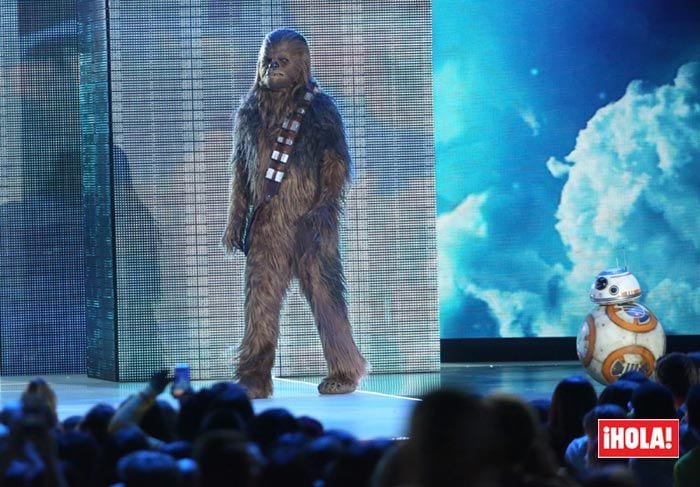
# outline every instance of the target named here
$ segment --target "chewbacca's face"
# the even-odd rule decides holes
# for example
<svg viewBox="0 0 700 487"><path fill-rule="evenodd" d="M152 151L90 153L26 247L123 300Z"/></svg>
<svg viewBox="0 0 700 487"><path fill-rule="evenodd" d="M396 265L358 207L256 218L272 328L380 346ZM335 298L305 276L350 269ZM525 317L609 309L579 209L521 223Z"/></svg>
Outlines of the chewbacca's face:
<svg viewBox="0 0 700 487"><path fill-rule="evenodd" d="M295 86L304 82L303 77L303 65L304 60L303 51L294 41L277 43L266 47L259 60L258 67L260 83L264 87L274 91L284 90Z"/></svg>

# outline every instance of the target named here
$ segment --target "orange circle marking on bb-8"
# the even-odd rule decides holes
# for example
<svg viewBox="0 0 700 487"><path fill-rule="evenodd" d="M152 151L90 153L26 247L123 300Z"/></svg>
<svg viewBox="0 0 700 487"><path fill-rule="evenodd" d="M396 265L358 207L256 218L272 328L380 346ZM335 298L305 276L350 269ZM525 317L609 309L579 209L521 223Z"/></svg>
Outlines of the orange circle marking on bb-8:
<svg viewBox="0 0 700 487"><path fill-rule="evenodd" d="M635 303L626 303L619 305L606 305L606 314L613 323L624 329L629 331L643 333L648 332L656 328L658 321L654 314L649 310ZM644 322L640 322L640 319L632 313L628 312L634 309L640 309L645 311L642 315L647 318ZM632 318L631 322L626 320L617 313L621 312Z"/></svg>
<svg viewBox="0 0 700 487"><path fill-rule="evenodd" d="M596 325L594 320L591 314L588 314L586 318L586 322L588 329L588 333L585 340L586 344L586 348L585 355L579 358L584 366L584 367L588 367L592 361L596 338Z"/></svg>
<svg viewBox="0 0 700 487"><path fill-rule="evenodd" d="M615 382L621 374L630 370L638 370L644 373L649 377L653 373L655 365L655 358L652 352L646 348L638 345L631 345L617 349L612 352L604 361L601 368L601 373L608 383ZM620 374L613 374L612 367L618 361L625 365L624 354L636 355L641 357L641 363L633 368L624 367Z"/></svg>

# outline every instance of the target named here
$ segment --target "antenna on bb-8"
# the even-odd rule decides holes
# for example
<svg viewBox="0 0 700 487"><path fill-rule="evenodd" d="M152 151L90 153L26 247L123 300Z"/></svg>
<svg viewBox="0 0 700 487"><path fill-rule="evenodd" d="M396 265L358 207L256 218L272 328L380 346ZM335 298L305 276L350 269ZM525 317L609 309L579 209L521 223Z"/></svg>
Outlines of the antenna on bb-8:
<svg viewBox="0 0 700 487"><path fill-rule="evenodd" d="M628 264L626 256L626 247L623 246L622 249L624 265L624 269L627 271L629 271Z"/></svg>

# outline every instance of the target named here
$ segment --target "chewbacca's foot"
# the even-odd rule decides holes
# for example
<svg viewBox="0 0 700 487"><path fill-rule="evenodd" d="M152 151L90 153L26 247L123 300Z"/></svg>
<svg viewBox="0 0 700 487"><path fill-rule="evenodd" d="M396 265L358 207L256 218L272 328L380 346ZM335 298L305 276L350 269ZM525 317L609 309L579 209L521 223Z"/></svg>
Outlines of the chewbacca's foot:
<svg viewBox="0 0 700 487"><path fill-rule="evenodd" d="M258 383L251 381L250 382L242 380L238 380L238 384L242 386L246 391L247 396L251 399L256 399L267 398L272 395L273 389L272 382Z"/></svg>
<svg viewBox="0 0 700 487"><path fill-rule="evenodd" d="M346 394L351 393L356 390L358 384L354 381L350 381L346 379L331 377L325 377L318 386L318 390L320 394Z"/></svg>

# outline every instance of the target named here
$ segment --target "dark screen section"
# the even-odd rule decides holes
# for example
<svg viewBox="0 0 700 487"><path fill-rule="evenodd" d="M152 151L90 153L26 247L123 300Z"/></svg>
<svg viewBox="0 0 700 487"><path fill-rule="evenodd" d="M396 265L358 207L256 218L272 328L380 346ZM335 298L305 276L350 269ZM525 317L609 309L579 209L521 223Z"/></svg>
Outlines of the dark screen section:
<svg viewBox="0 0 700 487"><path fill-rule="evenodd" d="M83 212L81 188L79 101L77 57L78 53L78 33L74 0L53 2L3 2L0 23L0 65L3 73L0 88L0 233L0 344L2 350L1 373L5 375L59 373L79 373L85 371L85 318L83 248Z"/></svg>

